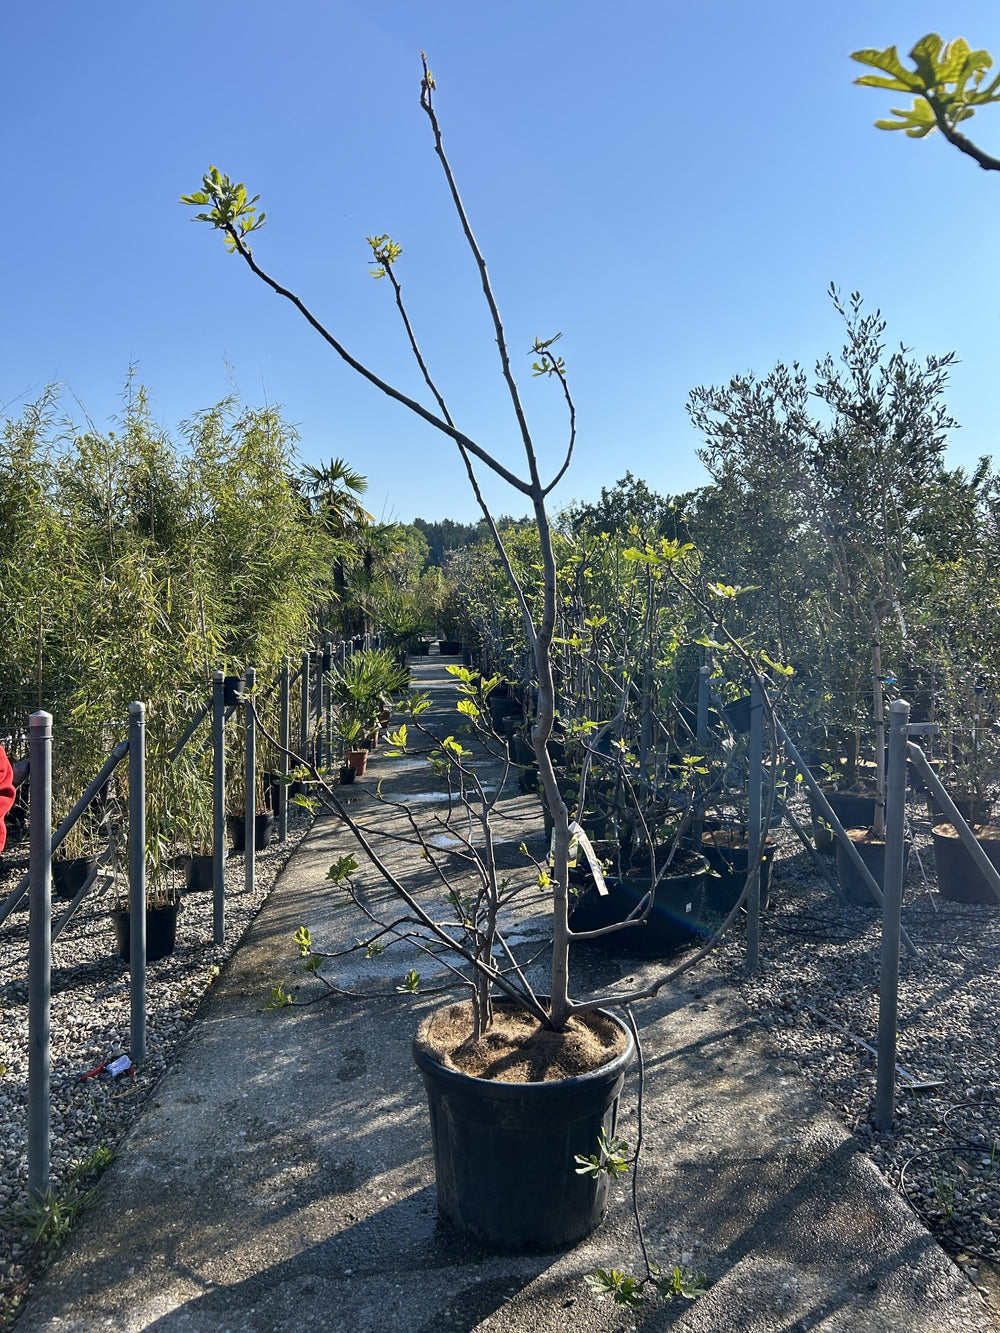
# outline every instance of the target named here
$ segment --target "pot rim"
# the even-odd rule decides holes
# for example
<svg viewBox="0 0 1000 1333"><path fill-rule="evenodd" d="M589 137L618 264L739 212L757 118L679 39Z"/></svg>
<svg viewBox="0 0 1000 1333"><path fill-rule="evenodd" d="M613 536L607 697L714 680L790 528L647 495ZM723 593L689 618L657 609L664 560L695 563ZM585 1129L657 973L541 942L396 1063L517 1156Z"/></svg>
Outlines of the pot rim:
<svg viewBox="0 0 1000 1333"><path fill-rule="evenodd" d="M439 1010L433 1010L421 1020L412 1043L413 1058L421 1072L431 1073L435 1079L457 1088L489 1090L489 1095L502 1100L522 1100L525 1096L555 1100L571 1096L584 1087L613 1082L623 1076L635 1057L635 1043L631 1029L626 1021L612 1009L603 1007L594 1011L614 1022L625 1035L626 1043L623 1050L606 1063L586 1073L553 1080L513 1082L480 1078L443 1064L426 1046L423 1034ZM498 999L495 1004L515 1007L513 1001Z"/></svg>

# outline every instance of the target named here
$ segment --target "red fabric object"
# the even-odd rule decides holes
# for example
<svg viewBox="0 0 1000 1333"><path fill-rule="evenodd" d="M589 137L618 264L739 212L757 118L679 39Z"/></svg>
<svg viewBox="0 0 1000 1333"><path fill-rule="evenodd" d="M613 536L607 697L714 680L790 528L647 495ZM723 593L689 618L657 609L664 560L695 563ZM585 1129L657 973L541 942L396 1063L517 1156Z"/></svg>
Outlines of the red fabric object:
<svg viewBox="0 0 1000 1333"><path fill-rule="evenodd" d="M6 841L6 827L4 818L14 802L15 796L15 791L12 766L3 747L0 745L0 852L2 852Z"/></svg>

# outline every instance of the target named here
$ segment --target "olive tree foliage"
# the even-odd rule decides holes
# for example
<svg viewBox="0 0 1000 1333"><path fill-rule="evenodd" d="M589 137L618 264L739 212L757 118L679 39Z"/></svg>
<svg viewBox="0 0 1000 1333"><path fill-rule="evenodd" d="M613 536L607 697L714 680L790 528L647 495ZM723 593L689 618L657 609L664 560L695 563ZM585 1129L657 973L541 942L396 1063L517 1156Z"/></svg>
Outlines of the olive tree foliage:
<svg viewBox="0 0 1000 1333"><path fill-rule="evenodd" d="M827 356L810 373L800 365L778 365L767 377L737 376L726 386L697 388L690 396L688 412L707 442L698 453L716 484L699 494L691 528L710 561L753 588L745 600L758 636L770 636L772 651L795 666L800 685L828 717L839 703L839 722L857 727L874 678L886 675L886 656L901 664L913 649L912 628L919 607L917 570L962 556L986 472L982 467L972 479L945 466L944 449L954 423L942 399L953 354L916 359L903 347L888 352L881 313L866 313L857 292L844 302L831 286L833 302L845 322L847 337L839 357Z"/></svg>
<svg viewBox="0 0 1000 1333"><path fill-rule="evenodd" d="M892 108L892 118L876 120L876 127L885 130L903 130L908 137L923 138L936 129L957 149L973 159L983 170L1000 171L1000 158L988 154L956 127L974 116L976 108L1000 101L1000 73L986 83L986 75L993 65L992 55L982 49L972 49L963 37L945 44L939 35L931 33L920 39L909 53L915 68L909 69L901 62L895 45L882 50L863 49L851 53L851 58L880 72L861 76L855 81L858 85L912 94L914 100L909 108Z"/></svg>

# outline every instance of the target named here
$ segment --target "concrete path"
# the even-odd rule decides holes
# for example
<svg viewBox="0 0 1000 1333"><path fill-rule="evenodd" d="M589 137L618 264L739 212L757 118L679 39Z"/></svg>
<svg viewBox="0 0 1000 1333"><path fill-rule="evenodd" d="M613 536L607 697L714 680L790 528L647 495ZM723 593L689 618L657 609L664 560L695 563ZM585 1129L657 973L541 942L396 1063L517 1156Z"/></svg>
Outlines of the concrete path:
<svg viewBox="0 0 1000 1333"><path fill-rule="evenodd" d="M410 960L387 953L373 965L330 970L388 996L361 1000L321 997L321 983L302 974L292 935L304 923L324 949L350 945L365 930L355 913L337 909L325 870L352 842L338 822L324 817L300 847L206 1005L201 1019L100 1185L98 1199L27 1303L16 1333L154 1329L166 1333L271 1333L278 1330L553 1333L557 1330L675 1330L679 1333L937 1333L996 1329L974 1290L792 1069L776 1060L726 981L710 968L639 1013L646 1064L645 1155L639 1191L651 1251L666 1266L680 1261L707 1273L711 1288L702 1299L623 1310L594 1300L582 1276L597 1267L639 1268L627 1185L615 1184L609 1218L594 1236L564 1255L496 1255L458 1240L437 1221L425 1098L409 1054L414 1026L439 998L393 993ZM436 788L423 766L377 759L364 786L425 796ZM640 975L640 965L602 956L576 964L579 991ZM533 799L514 795L510 800L509 855L540 823ZM627 1081L622 1132L634 1142L637 1079ZM289 1009L261 1012L270 988L280 983L297 998ZM418 669L425 686L442 683L441 664L432 659ZM543 920L528 918L522 933L541 932ZM417 857L402 873L427 876Z"/></svg>

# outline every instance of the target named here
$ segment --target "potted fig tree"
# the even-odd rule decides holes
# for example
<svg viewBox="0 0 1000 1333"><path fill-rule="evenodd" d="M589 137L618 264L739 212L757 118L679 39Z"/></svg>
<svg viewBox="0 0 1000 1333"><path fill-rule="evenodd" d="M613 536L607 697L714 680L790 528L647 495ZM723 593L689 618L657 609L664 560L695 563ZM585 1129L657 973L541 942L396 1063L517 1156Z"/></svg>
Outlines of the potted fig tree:
<svg viewBox="0 0 1000 1333"><path fill-rule="evenodd" d="M618 1096L634 1050L633 1032L621 1009L655 993L709 950L709 945L652 981L577 998L570 985L569 813L554 770L549 746L556 709L552 646L557 627L557 568L546 502L569 465L575 441L575 411L556 337L533 340L533 374L552 382L567 407L568 431L562 457L545 476L528 423L497 304L443 145L435 104L435 82L424 59L420 98L451 198L480 278L523 459L522 471L513 470L456 424L420 351L395 272L402 248L385 234L368 238L376 277L388 280L427 390L426 402L409 396L356 359L340 339L259 264L249 242L265 220L245 188L213 167L186 202L205 209L197 216L222 232L228 248L269 288L294 305L347 365L452 442L470 479L520 619L533 679L533 713L530 734L542 797L553 824L551 865L536 867L530 891L546 893L553 957L545 989L532 985L503 934L511 887L496 861L492 823L498 792L484 789L471 751L456 734L432 738L432 760L477 831L461 843L478 884L473 896L454 894L441 853L430 839L421 843L432 878L446 892L456 920L444 924L411 884L394 875L373 846L369 832L330 788L324 795L405 908L406 935L451 958L449 972L466 997L432 1014L418 1030L413 1052L429 1094L440 1213L466 1233L501 1247L555 1247L573 1242L598 1224L606 1206L609 1176L624 1164L614 1145ZM480 467L507 483L531 512L538 545L537 591L528 599L477 479ZM489 724L489 695L501 682L455 665L460 716L496 754L503 743ZM365 727L376 713L360 699L365 656L359 653L330 681L334 700ZM405 720L390 739L399 750L407 745L407 726L420 730L427 701L413 696L403 708ZM351 889L356 858L345 857L329 870L333 883ZM608 929L641 930L646 916L642 911ZM308 932L302 931L299 947L310 953ZM654 848L649 865L654 883L658 873ZM656 1282L651 1269L641 1280Z"/></svg>

